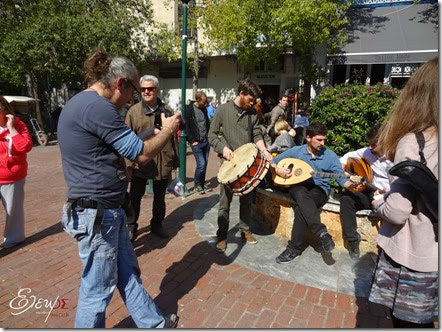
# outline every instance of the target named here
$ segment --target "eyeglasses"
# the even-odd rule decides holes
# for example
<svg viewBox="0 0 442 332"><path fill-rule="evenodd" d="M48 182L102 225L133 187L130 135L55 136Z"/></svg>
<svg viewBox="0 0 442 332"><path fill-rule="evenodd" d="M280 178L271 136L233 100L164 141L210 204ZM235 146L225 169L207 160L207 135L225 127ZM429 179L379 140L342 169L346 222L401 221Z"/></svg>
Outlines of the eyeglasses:
<svg viewBox="0 0 442 332"><path fill-rule="evenodd" d="M141 92L147 92L145 91L152 92L157 90L157 87L141 87Z"/></svg>
<svg viewBox="0 0 442 332"><path fill-rule="evenodd" d="M133 87L134 91L138 93L139 95L140 93L140 92L136 86L130 81L132 80L126 79L127 82Z"/></svg>

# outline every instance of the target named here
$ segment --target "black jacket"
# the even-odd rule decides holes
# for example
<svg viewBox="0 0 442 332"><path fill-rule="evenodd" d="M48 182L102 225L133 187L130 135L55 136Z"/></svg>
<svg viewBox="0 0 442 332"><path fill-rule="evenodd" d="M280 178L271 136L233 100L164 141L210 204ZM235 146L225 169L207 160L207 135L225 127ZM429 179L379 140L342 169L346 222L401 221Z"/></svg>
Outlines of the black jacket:
<svg viewBox="0 0 442 332"><path fill-rule="evenodd" d="M187 142L192 143L200 140L200 138L198 126L195 117L194 104L192 103L186 108L185 121L187 137ZM210 124L207 112L207 106L202 109L206 122L206 141L207 139L207 134L209 130Z"/></svg>

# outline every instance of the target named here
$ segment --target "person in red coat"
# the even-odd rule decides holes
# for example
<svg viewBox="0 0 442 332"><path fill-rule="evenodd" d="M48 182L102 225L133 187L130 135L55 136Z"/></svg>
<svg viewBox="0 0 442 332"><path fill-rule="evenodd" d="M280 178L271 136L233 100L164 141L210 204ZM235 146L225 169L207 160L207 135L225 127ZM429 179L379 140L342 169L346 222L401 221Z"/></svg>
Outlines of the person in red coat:
<svg viewBox="0 0 442 332"><path fill-rule="evenodd" d="M27 154L32 148L32 140L27 127L19 118L14 117L12 109L6 99L0 95L0 194L6 213L6 218L3 241L0 245L3 248L10 248L24 241L25 240L24 225L24 187L28 169L27 158Z"/></svg>

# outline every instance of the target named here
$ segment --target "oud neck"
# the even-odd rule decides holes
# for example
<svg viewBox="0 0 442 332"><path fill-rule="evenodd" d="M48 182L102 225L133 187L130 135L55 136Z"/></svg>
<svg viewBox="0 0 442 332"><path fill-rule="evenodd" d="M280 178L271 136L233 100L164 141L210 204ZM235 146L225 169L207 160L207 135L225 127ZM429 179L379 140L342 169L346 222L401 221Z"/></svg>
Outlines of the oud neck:
<svg viewBox="0 0 442 332"><path fill-rule="evenodd" d="M350 177L344 174L333 173L325 172L314 171L310 173L312 176L321 177L325 177L337 179L345 179Z"/></svg>

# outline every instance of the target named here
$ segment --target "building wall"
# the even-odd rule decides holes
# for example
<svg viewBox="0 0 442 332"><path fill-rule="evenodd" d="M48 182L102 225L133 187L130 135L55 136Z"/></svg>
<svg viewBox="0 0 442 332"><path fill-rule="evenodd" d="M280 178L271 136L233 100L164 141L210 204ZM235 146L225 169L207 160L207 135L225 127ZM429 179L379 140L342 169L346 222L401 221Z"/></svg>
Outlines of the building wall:
<svg viewBox="0 0 442 332"><path fill-rule="evenodd" d="M198 90L204 91L210 99L215 99L222 103L232 99L236 96L236 90L238 86L238 80L243 79L245 75L234 59L226 56L218 56L207 59L208 65L207 77L198 79ZM262 87L265 96L269 94L276 99L288 89L296 90L299 89L299 78L292 55L286 55L284 62L284 70L279 72L277 71L268 71L252 72L250 78ZM159 74L159 67L162 64L157 64L157 68L152 67L148 69L143 70L142 74L152 74L158 77L160 82L161 97L175 109L181 109L181 78L162 78ZM186 78L186 102L193 98L193 93L192 78Z"/></svg>
<svg viewBox="0 0 442 332"><path fill-rule="evenodd" d="M174 25L177 20L176 6L175 4L176 0L172 0L165 3L163 0L154 0L150 2L152 2L153 16L154 21L157 22L166 23L172 26Z"/></svg>

